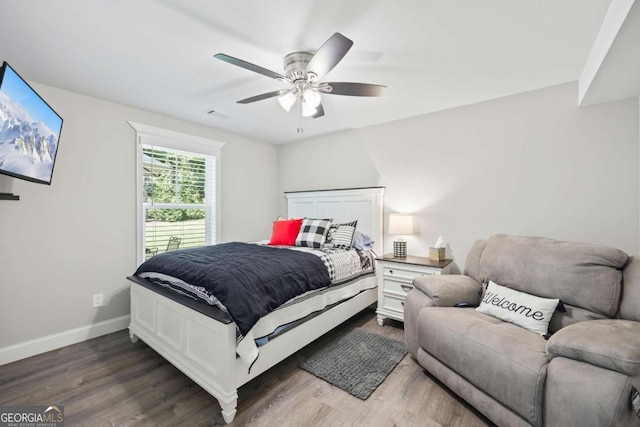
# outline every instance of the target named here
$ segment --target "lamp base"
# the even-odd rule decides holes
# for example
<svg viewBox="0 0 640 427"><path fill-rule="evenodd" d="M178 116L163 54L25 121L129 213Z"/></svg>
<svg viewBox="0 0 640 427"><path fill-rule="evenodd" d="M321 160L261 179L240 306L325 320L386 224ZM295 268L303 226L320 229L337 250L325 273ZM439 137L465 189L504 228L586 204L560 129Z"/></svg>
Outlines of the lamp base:
<svg viewBox="0 0 640 427"><path fill-rule="evenodd" d="M407 257L407 242L405 241L394 241L393 244L393 254L395 258L403 258Z"/></svg>

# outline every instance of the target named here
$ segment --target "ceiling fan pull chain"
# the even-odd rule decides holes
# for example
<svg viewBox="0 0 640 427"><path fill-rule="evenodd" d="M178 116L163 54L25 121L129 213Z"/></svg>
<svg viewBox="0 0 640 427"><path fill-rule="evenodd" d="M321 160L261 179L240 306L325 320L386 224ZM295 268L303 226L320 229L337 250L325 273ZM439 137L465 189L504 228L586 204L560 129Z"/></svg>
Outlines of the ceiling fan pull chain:
<svg viewBox="0 0 640 427"><path fill-rule="evenodd" d="M302 123L303 119L302 108L302 96L299 92L298 97L298 102L297 100L298 108L298 114L299 124L297 128L297 133L301 133L300 134L304 133L303 125Z"/></svg>

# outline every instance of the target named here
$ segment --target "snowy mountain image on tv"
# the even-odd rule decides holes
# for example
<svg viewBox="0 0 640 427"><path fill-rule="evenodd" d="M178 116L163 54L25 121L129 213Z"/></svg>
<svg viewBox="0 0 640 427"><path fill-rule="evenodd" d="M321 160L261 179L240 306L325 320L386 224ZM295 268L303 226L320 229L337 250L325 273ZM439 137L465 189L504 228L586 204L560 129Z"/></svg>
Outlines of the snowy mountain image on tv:
<svg viewBox="0 0 640 427"><path fill-rule="evenodd" d="M4 62L0 94L0 173L37 182L49 184L52 176L62 124L62 120L48 105L8 64Z"/></svg>

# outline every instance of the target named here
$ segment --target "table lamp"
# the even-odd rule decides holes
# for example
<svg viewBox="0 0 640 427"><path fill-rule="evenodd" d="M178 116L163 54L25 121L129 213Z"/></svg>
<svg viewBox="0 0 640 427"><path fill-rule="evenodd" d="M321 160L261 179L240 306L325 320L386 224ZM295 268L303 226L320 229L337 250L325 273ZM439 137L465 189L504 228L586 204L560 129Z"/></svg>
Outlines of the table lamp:
<svg viewBox="0 0 640 427"><path fill-rule="evenodd" d="M397 235L396 239L393 243L393 254L395 258L403 258L407 256L407 243L403 238L404 235L409 235L413 234L413 216L404 214L390 214L389 219L389 227L388 232L393 235Z"/></svg>

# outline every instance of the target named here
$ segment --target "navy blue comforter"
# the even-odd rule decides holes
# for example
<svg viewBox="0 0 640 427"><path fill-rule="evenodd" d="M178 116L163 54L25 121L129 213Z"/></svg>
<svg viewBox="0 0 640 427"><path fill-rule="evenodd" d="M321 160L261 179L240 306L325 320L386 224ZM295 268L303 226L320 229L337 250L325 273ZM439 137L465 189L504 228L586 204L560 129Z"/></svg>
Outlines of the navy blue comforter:
<svg viewBox="0 0 640 427"><path fill-rule="evenodd" d="M179 279L192 285L203 287L213 294L227 309L243 336L252 328L259 319L290 299L311 290L329 286L331 282L327 269L320 258L312 254L287 249L235 242L197 248L166 252L150 258L139 267L135 275L147 272L162 273Z"/></svg>

